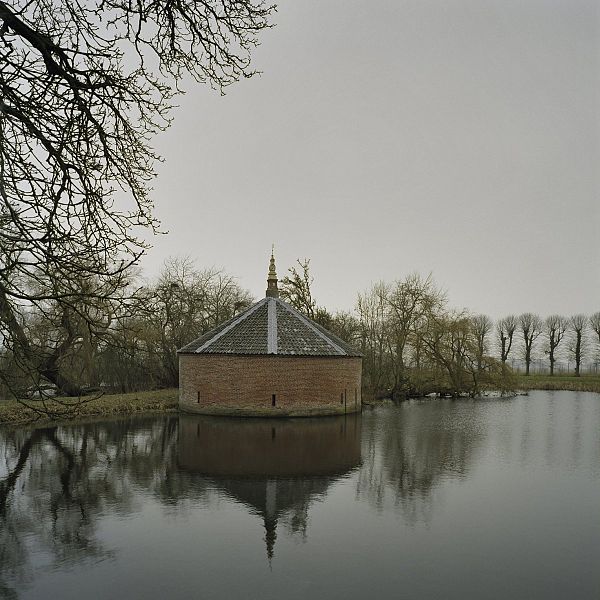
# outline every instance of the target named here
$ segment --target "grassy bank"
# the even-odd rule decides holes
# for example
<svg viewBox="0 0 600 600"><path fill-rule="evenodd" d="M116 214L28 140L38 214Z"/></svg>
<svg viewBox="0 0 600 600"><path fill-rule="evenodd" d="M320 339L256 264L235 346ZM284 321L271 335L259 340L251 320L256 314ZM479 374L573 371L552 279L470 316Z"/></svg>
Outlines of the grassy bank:
<svg viewBox="0 0 600 600"><path fill-rule="evenodd" d="M46 406L49 411L56 413L56 418L62 421L79 419L91 417L98 417L147 412L167 412L177 410L178 390L174 388L170 389L107 395L96 398L84 398L79 402L71 397L63 400L73 405L66 411L64 406L60 404L60 399L46 402ZM49 421L48 417L14 400L0 401L0 425L13 425ZM32 407L39 406L39 402L27 401Z"/></svg>
<svg viewBox="0 0 600 600"><path fill-rule="evenodd" d="M178 388L170 389L106 395L97 398L84 398L78 403L73 398L63 400L74 405L68 410L68 414L60 414L65 412L65 407L60 404L60 400L46 402L47 410L57 413L57 419L61 421L69 421L86 418L111 416L150 412L172 412L177 410L178 398ZM556 375L552 377L546 374L541 375L535 374L528 376L515 374L515 383L518 389L527 390L559 390L600 392L600 376L585 375L580 377L569 375ZM49 421L48 417L14 400L0 401L0 425L16 425L32 423L44 423ZM32 401L27 402L35 407L36 403Z"/></svg>
<svg viewBox="0 0 600 600"><path fill-rule="evenodd" d="M558 375L550 376L547 374L534 374L527 376L520 374L515 375L516 383L519 389L528 390L554 390L587 391L600 393L600 376L594 375L583 375L579 378L572 375Z"/></svg>

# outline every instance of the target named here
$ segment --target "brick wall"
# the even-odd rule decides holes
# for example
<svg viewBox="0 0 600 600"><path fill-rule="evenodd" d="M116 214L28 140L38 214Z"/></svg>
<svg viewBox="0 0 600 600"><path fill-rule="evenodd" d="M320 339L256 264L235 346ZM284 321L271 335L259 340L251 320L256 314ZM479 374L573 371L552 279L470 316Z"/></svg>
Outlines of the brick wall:
<svg viewBox="0 0 600 600"><path fill-rule="evenodd" d="M317 414L343 414L361 410L361 377L362 359L358 357L299 357L264 355L256 356L198 354L180 354L179 359L179 380L180 407L184 410L212 414L251 414L263 416L297 416Z"/></svg>

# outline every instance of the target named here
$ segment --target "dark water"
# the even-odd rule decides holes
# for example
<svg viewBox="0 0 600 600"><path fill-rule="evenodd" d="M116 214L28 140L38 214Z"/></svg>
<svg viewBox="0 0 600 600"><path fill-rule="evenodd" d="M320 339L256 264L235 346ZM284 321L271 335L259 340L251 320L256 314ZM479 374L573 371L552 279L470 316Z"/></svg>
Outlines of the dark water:
<svg viewBox="0 0 600 600"><path fill-rule="evenodd" d="M292 421L237 421L195 417L139 418L41 430L0 431L0 598L253 598L262 599L353 598L600 599L600 394L540 392L508 400L410 402L363 412L362 416Z"/></svg>

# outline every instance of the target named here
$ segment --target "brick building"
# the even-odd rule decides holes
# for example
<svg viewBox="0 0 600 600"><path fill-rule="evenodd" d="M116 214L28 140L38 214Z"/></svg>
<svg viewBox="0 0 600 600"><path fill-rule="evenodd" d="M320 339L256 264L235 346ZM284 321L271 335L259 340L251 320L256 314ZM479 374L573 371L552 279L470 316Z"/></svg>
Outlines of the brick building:
<svg viewBox="0 0 600 600"><path fill-rule="evenodd" d="M279 298L274 258L272 254L267 282L266 297L210 332L205 334L179 350L179 377L180 409L189 412L238 416L305 416L343 414L359 411L361 406L361 382L362 356L345 342L302 314Z"/></svg>

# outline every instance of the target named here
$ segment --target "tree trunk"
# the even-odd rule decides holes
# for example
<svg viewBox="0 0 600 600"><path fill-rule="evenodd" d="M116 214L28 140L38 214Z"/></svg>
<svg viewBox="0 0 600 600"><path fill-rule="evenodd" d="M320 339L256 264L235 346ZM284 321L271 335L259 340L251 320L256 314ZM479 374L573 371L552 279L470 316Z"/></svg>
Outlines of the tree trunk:
<svg viewBox="0 0 600 600"><path fill-rule="evenodd" d="M14 343L13 350L17 349L21 351L23 356L32 367L45 379L57 386L60 392L68 396L81 396L81 387L67 378L59 372L58 361L66 347L68 343L59 344L51 356L40 358L31 346L26 334L14 313L13 309L9 302L4 288L0 284L0 319L5 325L9 331Z"/></svg>

